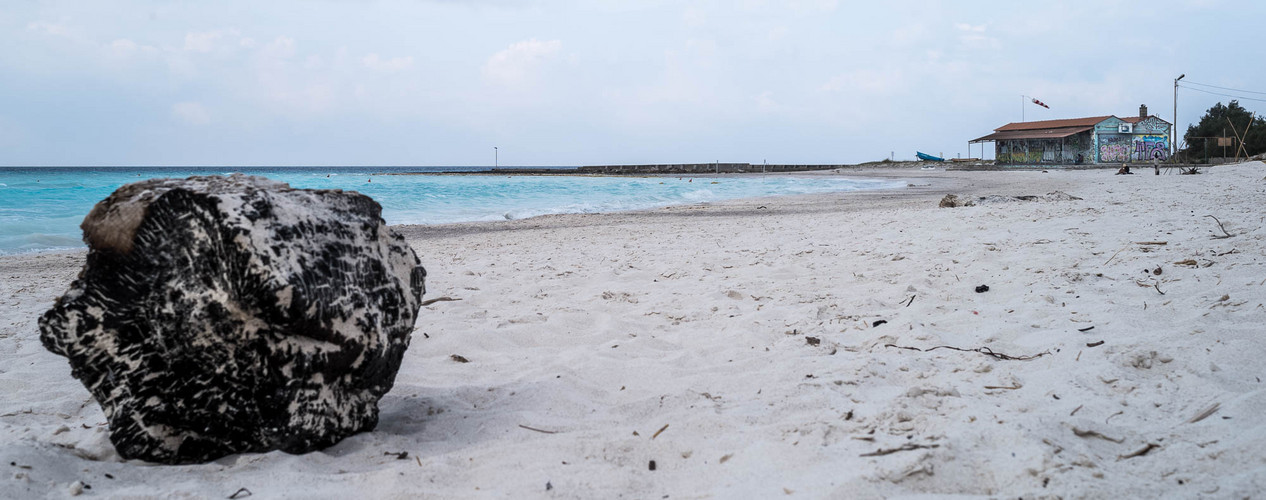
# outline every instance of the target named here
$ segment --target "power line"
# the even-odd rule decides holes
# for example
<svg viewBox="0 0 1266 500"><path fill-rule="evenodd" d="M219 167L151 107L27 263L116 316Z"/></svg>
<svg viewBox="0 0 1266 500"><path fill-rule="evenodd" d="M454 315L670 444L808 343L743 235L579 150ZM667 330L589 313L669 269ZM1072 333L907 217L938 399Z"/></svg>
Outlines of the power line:
<svg viewBox="0 0 1266 500"><path fill-rule="evenodd" d="M1250 91L1249 90L1221 87L1212 85L1189 81L1185 81L1184 83L1197 85L1219 89L1224 90L1240 92L1255 94L1259 94L1266 95L1266 92Z"/></svg>
<svg viewBox="0 0 1266 500"><path fill-rule="evenodd" d="M1189 87L1181 85L1178 86L1181 88L1197 91L1209 94L1251 101L1266 102L1266 99L1262 99L1246 97L1228 94L1213 92L1193 87Z"/></svg>

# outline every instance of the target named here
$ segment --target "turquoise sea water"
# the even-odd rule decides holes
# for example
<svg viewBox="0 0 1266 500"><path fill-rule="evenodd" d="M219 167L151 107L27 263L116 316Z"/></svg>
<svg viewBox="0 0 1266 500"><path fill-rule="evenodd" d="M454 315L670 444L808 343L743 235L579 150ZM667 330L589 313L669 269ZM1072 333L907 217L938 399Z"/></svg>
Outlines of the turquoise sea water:
<svg viewBox="0 0 1266 500"><path fill-rule="evenodd" d="M393 167L284 167L262 168L193 167L0 167L0 254L83 247L79 225L92 206L124 184L148 178L241 173L266 176L298 188L337 188L365 193L383 205L383 216L388 224L426 224L516 219L548 214L609 212L742 198L900 187L901 182L814 177L609 177L505 175L395 175L413 172L457 172L485 168Z"/></svg>

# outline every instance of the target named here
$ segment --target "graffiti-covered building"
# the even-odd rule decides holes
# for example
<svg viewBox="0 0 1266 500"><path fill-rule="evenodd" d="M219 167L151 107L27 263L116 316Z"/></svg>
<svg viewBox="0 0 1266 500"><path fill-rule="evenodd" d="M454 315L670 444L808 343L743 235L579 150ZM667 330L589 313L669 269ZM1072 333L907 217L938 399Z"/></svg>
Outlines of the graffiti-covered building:
<svg viewBox="0 0 1266 500"><path fill-rule="evenodd" d="M1084 118L1011 123L995 129L994 133L972 140L971 143L995 142L995 156L997 164L1081 164L1137 162L1168 159L1169 154L1171 125L1158 117L1148 115L1146 106L1140 106L1139 115L1125 118L1110 115Z"/></svg>

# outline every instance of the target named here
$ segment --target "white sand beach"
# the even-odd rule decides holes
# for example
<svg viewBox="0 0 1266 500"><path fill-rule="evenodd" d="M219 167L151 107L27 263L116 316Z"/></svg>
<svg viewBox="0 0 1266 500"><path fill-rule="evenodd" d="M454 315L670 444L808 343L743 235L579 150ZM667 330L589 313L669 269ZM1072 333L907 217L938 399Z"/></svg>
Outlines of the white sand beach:
<svg viewBox="0 0 1266 500"><path fill-rule="evenodd" d="M450 298L424 306L394 389L382 399L379 427L320 452L234 455L204 465L162 466L119 459L107 437L104 416L65 362L40 346L37 320L78 274L84 252L0 256L0 498L87 496L135 498L864 498L942 495L997 497L1244 498L1266 492L1266 265L1266 164L1255 162L1204 169L1202 175L1114 175L1114 170L948 172L905 169L824 172L813 175L904 179L910 186L899 190L759 199L616 214L551 216L492 223L397 227L410 241L428 271L426 299ZM941 196L1044 195L1059 190L1081 200L999 201L958 208L938 208Z"/></svg>

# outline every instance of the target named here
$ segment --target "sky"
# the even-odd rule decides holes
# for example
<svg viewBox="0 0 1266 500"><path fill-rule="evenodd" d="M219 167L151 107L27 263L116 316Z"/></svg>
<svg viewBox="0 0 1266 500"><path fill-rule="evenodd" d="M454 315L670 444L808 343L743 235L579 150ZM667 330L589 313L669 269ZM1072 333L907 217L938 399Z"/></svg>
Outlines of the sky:
<svg viewBox="0 0 1266 500"><path fill-rule="evenodd" d="M951 157L980 157L980 146L966 143L1010 122L1109 115L1135 116L1140 105L1173 122L1174 79L1181 75L1211 91L1261 99L1240 101L1247 109L1266 115L1266 96L1206 86L1266 92L1266 68L1260 26L1266 3L1257 0L1091 1L1011 1L679 0L401 0L49 1L6 0L0 8L0 165L277 165L526 166L730 162L831 164L913 158L916 150ZM1179 88L1179 131L1225 97ZM1041 100L1051 109L1026 104L1025 95Z"/></svg>

